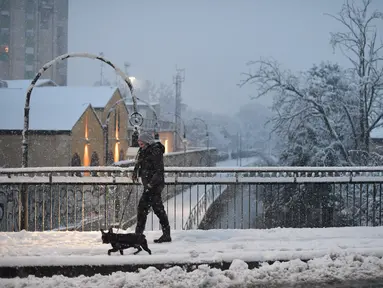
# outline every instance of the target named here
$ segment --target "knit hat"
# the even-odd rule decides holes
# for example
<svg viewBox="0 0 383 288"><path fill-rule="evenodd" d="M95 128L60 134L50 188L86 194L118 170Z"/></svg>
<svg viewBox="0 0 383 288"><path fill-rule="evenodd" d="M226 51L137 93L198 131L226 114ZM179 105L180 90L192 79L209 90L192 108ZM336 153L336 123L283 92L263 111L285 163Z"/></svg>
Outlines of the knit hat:
<svg viewBox="0 0 383 288"><path fill-rule="evenodd" d="M138 139L138 140L143 142L149 144L149 145L155 142L154 138L151 134L146 132L143 132L139 134Z"/></svg>

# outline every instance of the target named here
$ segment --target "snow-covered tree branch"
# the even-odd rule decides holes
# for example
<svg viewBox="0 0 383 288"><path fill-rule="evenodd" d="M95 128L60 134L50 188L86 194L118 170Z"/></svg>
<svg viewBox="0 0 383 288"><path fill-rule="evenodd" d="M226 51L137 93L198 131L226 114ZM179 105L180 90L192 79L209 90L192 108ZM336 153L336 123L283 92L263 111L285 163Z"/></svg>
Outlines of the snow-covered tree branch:
<svg viewBox="0 0 383 288"><path fill-rule="evenodd" d="M378 42L377 22L383 20L383 14L378 11L371 11L371 0L361 1L346 1L337 15L328 15L333 19L341 23L344 27L344 31L331 33L331 43L334 48L338 48L350 62L352 69L344 69L335 64L323 63L299 74L294 74L287 70L283 70L275 60L262 59L258 61L252 61L248 63L249 71L242 74L243 78L239 86L251 84L255 86L257 93L253 98L266 97L273 97L273 109L276 115L272 120L274 131L287 141L285 153L303 153L303 147L297 150L298 137L304 137L303 142L307 144L308 139L312 139L311 148L308 152L312 157L303 157L295 164L316 165L366 165L372 162L370 132L374 129L383 126L383 73L382 58L383 44ZM295 159L296 155L290 159Z"/></svg>
<svg viewBox="0 0 383 288"><path fill-rule="evenodd" d="M344 137L344 132L339 125L339 118L346 122L350 122L351 114L348 119L341 113L341 109L333 105L342 103L343 96L348 96L349 90L348 83L344 82L346 72L336 65L327 64L323 64L319 67L314 66L312 69L298 76L288 71L283 71L275 61L262 60L248 63L253 68L255 68L255 72L249 72L244 74L245 77L240 84L240 86L250 83L257 86L257 97L262 97L268 95L274 96L273 110L277 112L272 121L274 125L274 130L283 138L290 142L289 144L297 143L297 137L302 137L302 129L311 134L321 136L313 142L317 149L325 151L334 149L339 152L341 158L337 164L352 164L352 160L348 152L348 148L342 140ZM352 123L347 123L346 126L352 126ZM320 163L327 161L321 158ZM323 156L329 153L322 152ZM311 165L315 164L310 161Z"/></svg>
<svg viewBox="0 0 383 288"><path fill-rule="evenodd" d="M383 43L377 43L377 37L378 33L376 24L383 20L383 13L376 10L370 11L372 0L363 0L362 2L358 1L346 1L338 15L328 15L343 25L346 31L342 32L331 33L331 43L334 48L338 48L350 62L356 79L358 95L358 123L354 123L359 126L359 132L356 139L360 150L370 153L370 133L380 122L383 116L381 111L382 105L383 71L382 58ZM356 3L361 4L357 7Z"/></svg>

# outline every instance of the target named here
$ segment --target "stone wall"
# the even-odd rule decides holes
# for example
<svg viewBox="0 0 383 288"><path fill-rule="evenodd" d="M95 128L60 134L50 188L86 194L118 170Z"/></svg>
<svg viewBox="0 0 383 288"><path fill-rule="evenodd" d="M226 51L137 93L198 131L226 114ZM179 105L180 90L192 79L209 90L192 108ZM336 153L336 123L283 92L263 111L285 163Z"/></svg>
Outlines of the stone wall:
<svg viewBox="0 0 383 288"><path fill-rule="evenodd" d="M164 158L165 166L175 166L180 167L184 166L188 167L199 166L215 166L217 161L217 150L214 148L210 148L208 151L205 147L201 149L186 151L186 153L182 152L174 152L166 154Z"/></svg>
<svg viewBox="0 0 383 288"><path fill-rule="evenodd" d="M208 151L205 147L200 149L191 150L184 152L173 152L164 154L164 163L165 167L193 167L197 166L201 167L206 166L215 166L217 161L217 150L214 148L210 148ZM134 166L134 161L130 160L124 160L113 164L113 166L125 167L129 167Z"/></svg>
<svg viewBox="0 0 383 288"><path fill-rule="evenodd" d="M69 131L57 132L51 133L47 132L44 134L30 132L29 139L29 155L28 166L33 167L45 167L66 166L70 166L70 162L71 156L70 151L71 137ZM10 133L0 135L0 167L21 167L22 159L22 149L21 145L22 141L21 131L15 131L14 134Z"/></svg>

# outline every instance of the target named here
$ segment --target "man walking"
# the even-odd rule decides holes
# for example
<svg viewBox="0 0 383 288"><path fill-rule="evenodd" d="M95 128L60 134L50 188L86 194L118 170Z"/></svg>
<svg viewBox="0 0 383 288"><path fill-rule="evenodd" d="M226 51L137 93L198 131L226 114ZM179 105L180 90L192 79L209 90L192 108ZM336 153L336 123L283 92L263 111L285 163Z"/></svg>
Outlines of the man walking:
<svg viewBox="0 0 383 288"><path fill-rule="evenodd" d="M152 135L148 133L141 133L138 138L138 143L140 147L138 153L138 158L135 165L133 175L133 181L137 181L140 176L144 187L144 191L139 201L137 212L137 218L136 233L141 234L144 232L148 214L151 207L158 218L162 228L163 234L159 239L154 240L154 243L171 242L169 221L162 202L161 193L165 185L164 180L164 170L163 153L165 152L165 148L159 141L155 141Z"/></svg>

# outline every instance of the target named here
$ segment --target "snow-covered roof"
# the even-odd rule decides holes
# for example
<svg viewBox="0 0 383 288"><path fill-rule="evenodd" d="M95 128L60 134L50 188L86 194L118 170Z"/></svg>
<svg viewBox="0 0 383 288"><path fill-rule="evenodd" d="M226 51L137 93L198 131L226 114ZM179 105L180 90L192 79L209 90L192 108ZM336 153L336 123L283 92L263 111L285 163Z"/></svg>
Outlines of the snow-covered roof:
<svg viewBox="0 0 383 288"><path fill-rule="evenodd" d="M113 95L117 89L116 87L100 86L96 87L62 86L55 87L36 87L32 92L30 103L30 118L29 129L34 130L71 130L90 103L94 107L104 107ZM16 130L23 129L25 97L26 97L25 90L20 88L15 89L7 88L0 88L0 130Z"/></svg>
<svg viewBox="0 0 383 288"><path fill-rule="evenodd" d="M19 80L5 80L5 81L7 84L8 88L20 88L25 90L28 88L32 81L32 79L23 79ZM40 79L36 82L36 86L34 87L43 86L60 86L50 79Z"/></svg>

